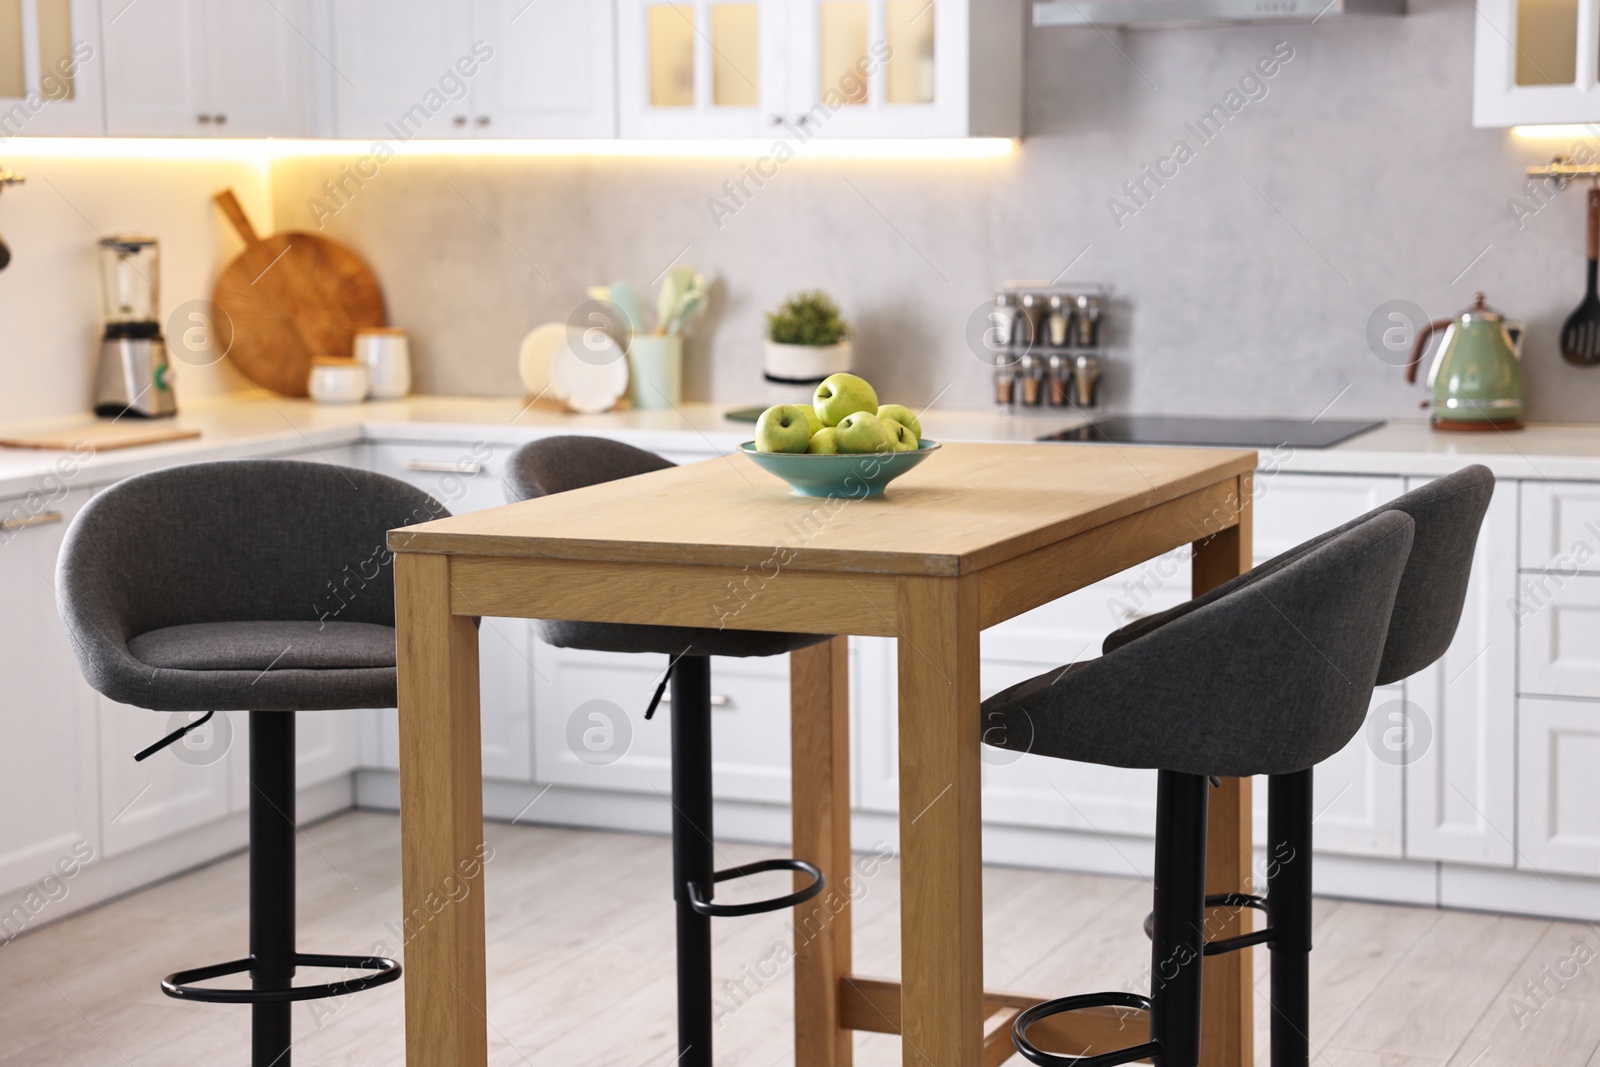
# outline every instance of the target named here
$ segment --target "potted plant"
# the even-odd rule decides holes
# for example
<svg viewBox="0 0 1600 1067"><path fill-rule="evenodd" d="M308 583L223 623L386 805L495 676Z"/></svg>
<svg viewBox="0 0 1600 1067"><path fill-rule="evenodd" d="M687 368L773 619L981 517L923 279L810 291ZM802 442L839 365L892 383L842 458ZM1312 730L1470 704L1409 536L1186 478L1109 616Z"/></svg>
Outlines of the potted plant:
<svg viewBox="0 0 1600 1067"><path fill-rule="evenodd" d="M818 382L832 374L849 371L851 367L853 329L843 318L837 304L823 291L813 290L792 295L777 309L766 316L767 328L764 368L768 381L797 384Z"/></svg>

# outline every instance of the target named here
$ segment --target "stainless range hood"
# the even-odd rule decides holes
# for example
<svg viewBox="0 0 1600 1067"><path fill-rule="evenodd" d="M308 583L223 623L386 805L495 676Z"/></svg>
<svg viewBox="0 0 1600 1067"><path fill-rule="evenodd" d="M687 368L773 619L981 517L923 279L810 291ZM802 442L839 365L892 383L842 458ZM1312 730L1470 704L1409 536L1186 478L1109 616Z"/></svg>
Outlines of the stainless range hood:
<svg viewBox="0 0 1600 1067"><path fill-rule="evenodd" d="M1341 16L1360 14L1401 15L1405 14L1405 0L1037 0L1032 7L1034 27L1096 25L1138 27L1212 23L1231 21L1254 22L1314 22Z"/></svg>

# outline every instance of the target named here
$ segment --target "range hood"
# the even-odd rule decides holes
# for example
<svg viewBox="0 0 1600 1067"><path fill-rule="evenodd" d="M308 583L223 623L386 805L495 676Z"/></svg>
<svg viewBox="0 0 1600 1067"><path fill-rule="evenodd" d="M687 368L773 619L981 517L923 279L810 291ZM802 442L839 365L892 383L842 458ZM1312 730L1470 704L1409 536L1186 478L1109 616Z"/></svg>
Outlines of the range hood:
<svg viewBox="0 0 1600 1067"><path fill-rule="evenodd" d="M1314 22L1338 16L1361 14L1400 15L1405 14L1405 0L1037 0L1032 7L1034 27L1096 25L1138 27L1242 21L1247 22Z"/></svg>

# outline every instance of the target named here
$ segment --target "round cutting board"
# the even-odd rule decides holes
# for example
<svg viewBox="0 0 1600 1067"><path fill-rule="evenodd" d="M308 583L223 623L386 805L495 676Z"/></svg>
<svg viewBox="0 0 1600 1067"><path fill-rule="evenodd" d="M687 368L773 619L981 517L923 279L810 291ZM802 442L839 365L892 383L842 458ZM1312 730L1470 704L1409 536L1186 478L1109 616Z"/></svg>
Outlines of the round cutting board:
<svg viewBox="0 0 1600 1067"><path fill-rule="evenodd" d="M308 232L288 231L260 238L230 190L214 198L247 246L223 271L214 287L213 304L232 321L233 343L227 355L247 378L263 387L287 396L306 397L312 360L319 356L350 357L355 333L361 329L387 324L383 293L372 271L357 254L338 242Z"/></svg>

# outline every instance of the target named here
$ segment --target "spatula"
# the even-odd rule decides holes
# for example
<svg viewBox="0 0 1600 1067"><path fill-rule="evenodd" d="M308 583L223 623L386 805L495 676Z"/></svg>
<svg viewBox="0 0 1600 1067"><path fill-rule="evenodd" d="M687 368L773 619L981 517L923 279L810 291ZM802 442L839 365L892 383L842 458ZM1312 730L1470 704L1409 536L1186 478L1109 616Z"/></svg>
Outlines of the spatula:
<svg viewBox="0 0 1600 1067"><path fill-rule="evenodd" d="M1583 302L1564 323L1560 338L1560 347L1563 358L1570 363L1578 365L1593 365L1600 362L1600 296L1597 292L1597 263L1600 259L1600 187L1591 188L1588 195L1587 246L1587 291Z"/></svg>

